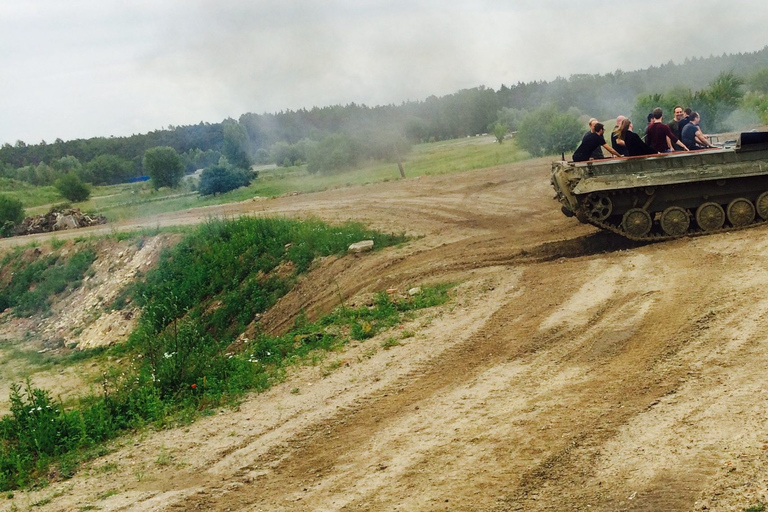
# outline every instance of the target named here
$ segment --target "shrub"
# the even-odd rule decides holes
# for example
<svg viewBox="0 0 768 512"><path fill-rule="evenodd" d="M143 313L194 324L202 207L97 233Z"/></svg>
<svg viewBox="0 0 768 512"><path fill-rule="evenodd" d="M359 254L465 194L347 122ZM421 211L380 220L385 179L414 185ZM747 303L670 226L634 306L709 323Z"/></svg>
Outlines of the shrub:
<svg viewBox="0 0 768 512"><path fill-rule="evenodd" d="M521 120L516 138L518 145L534 157L557 153L572 152L578 145L584 130L576 117L568 113L562 113L553 106L546 106L535 110L529 113Z"/></svg>
<svg viewBox="0 0 768 512"><path fill-rule="evenodd" d="M255 172L226 165L216 165L203 170L198 187L199 195L214 195L227 192L245 186L249 185L255 176Z"/></svg>
<svg viewBox="0 0 768 512"><path fill-rule="evenodd" d="M14 306L14 314L21 317L30 315L39 311L46 311L49 307L52 296L65 290L79 287L83 278L97 256L92 248L85 248L74 253L65 258L58 254L51 254L42 256L28 263L18 263L12 267L12 277L8 283L0 289L0 311Z"/></svg>
<svg viewBox="0 0 768 512"><path fill-rule="evenodd" d="M73 172L62 175L54 184L55 187L64 198L72 202L81 202L86 200L90 197L91 191L89 187L81 181L79 177Z"/></svg>
<svg viewBox="0 0 768 512"><path fill-rule="evenodd" d="M116 155L108 154L103 154L96 157L85 165L83 170L80 175L82 180L97 185L122 183L137 175L136 166L130 161Z"/></svg>
<svg viewBox="0 0 768 512"><path fill-rule="evenodd" d="M313 146L307 155L307 170L311 173L329 173L349 168L358 163L359 159L359 153L357 146L352 139L345 135L339 134L335 134L323 138L320 142Z"/></svg>
<svg viewBox="0 0 768 512"><path fill-rule="evenodd" d="M351 331L362 340L399 321L409 310L445 301L447 288L434 292L429 289L411 298L394 300L385 294L378 294L374 308L343 308L313 324L301 320L291 332L275 337L260 335L241 352L229 346L259 312L266 310L290 289L298 274L307 270L315 257L343 252L351 242L373 238L378 248L402 241L404 237L372 232L355 223L334 227L315 220L302 222L284 219L244 218L233 221L212 221L200 227L175 247L163 253L158 268L148 273L146 282L136 287L136 302L144 308L139 325L127 343L109 350L131 363L106 370L102 383L103 395L84 397L72 410L66 410L43 390L14 386L12 393L12 414L0 419L0 491L25 486L48 474L48 465L58 462L60 475L71 475L87 449L126 430L150 424L159 427L194 418L197 413L251 390L263 390L279 379L286 365L314 351L332 349L348 340L344 332ZM26 275L25 283L35 282L34 291L44 287L42 277L48 269L60 266L56 254L39 259L34 270L13 273ZM20 284L1 289L30 290Z"/></svg>
<svg viewBox="0 0 768 512"><path fill-rule="evenodd" d="M12 232L13 227L24 219L24 211L23 204L18 200L4 195L0 195L0 236L9 236Z"/></svg>
<svg viewBox="0 0 768 512"><path fill-rule="evenodd" d="M286 167L297 165L306 160L306 156L303 150L305 148L297 144L289 144L286 142L281 141L274 143L270 150L270 155L271 159L276 165Z"/></svg>

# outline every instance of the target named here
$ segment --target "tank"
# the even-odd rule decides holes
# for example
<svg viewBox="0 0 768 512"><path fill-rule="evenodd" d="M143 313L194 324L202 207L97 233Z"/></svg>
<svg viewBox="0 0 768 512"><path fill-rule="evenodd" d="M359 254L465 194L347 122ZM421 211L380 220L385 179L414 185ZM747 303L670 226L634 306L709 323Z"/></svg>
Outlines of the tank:
<svg viewBox="0 0 768 512"><path fill-rule="evenodd" d="M641 157L618 158L575 163L566 161L552 162L551 182L565 215L636 241L655 241L741 229L765 223L768 219L768 132L742 132L730 147L727 143L722 148L663 154Z"/></svg>

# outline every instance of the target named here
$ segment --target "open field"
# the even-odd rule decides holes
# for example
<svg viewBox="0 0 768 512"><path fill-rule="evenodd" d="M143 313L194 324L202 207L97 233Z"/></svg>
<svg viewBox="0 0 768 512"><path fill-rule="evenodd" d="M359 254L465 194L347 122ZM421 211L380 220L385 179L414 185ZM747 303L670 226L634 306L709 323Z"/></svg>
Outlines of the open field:
<svg viewBox="0 0 768 512"><path fill-rule="evenodd" d="M270 197L293 193L302 193L395 180L401 178L396 163L368 162L357 168L328 175L314 175L307 172L305 166L285 168L271 168L260 171L260 177L249 186L214 197L201 197L191 189L191 176L187 177L178 190L162 189L156 192L148 182L94 187L90 200L73 205L85 211L103 214L111 221L151 216L168 212L240 201L254 197ZM403 156L403 163L407 176L437 175L481 168L519 161L527 157L526 153L520 150L511 142L499 145L493 136L485 136L416 145L409 154ZM25 206L28 215L45 214L52 205L65 202L53 186L35 187L22 183L6 180L4 193L21 201Z"/></svg>
<svg viewBox="0 0 768 512"><path fill-rule="evenodd" d="M302 310L312 319L338 305L387 288L407 289L424 283L457 282L451 303L425 312L403 328L410 336L389 332L336 353L332 366L297 368L281 385L244 401L236 411L222 410L187 427L124 438L73 478L0 501L0 509L137 511L232 510L506 511L511 510L691 510L742 511L768 501L768 394L765 374L768 367L768 305L763 292L768 284L766 227L645 246L632 244L562 217L548 182L549 160L541 159L452 174L424 176L334 190L221 205L84 229L66 236L195 223L212 216L262 215L313 216L332 222L358 220L379 231L405 232L414 239L404 246L362 255L326 259L264 317L264 325L279 332ZM395 335L400 343L385 348L387 339ZM20 241L2 239L0 249Z"/></svg>

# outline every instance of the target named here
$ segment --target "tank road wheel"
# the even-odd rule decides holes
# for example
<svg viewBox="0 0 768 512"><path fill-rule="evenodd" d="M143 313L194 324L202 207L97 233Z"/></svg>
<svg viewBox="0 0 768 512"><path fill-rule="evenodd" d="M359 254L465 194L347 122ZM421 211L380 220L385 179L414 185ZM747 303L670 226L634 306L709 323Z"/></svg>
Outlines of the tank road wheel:
<svg viewBox="0 0 768 512"><path fill-rule="evenodd" d="M642 237L649 233L652 226L652 219L650 215L647 211L640 208L634 208L627 211L623 216L622 223L622 227L627 234L633 237Z"/></svg>
<svg viewBox="0 0 768 512"><path fill-rule="evenodd" d="M723 226L725 219L725 213L723 209L719 204L712 202L705 202L697 208L695 216L698 224L704 231L711 231L719 229Z"/></svg>
<svg viewBox="0 0 768 512"><path fill-rule="evenodd" d="M756 207L756 211L759 216L764 220L768 220L768 191L761 194L757 199L755 203Z"/></svg>
<svg viewBox="0 0 768 512"><path fill-rule="evenodd" d="M736 198L730 202L727 208L727 217L730 223L735 227L745 226L753 222L755 218L755 207L747 198Z"/></svg>
<svg viewBox="0 0 768 512"><path fill-rule="evenodd" d="M663 211L661 215L660 222L663 232L670 236L681 236L687 233L690 226L690 218L688 212L684 208L677 206L671 206Z"/></svg>
<svg viewBox="0 0 768 512"><path fill-rule="evenodd" d="M611 215L612 211L612 201L607 195L594 193L588 195L584 200L584 209L587 213L588 217L597 221L603 221Z"/></svg>

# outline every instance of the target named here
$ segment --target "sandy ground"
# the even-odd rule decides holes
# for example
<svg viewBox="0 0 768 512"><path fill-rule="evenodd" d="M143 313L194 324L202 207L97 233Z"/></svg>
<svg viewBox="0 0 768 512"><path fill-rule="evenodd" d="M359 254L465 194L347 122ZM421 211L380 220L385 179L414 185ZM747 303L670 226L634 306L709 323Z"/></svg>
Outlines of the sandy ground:
<svg viewBox="0 0 768 512"><path fill-rule="evenodd" d="M694 510L739 511L768 499L768 330L768 264L768 229L762 227L733 233L648 245L631 244L562 216L548 182L549 162L539 160L485 170L208 208L201 212L171 214L143 223L149 227L245 213L319 217L330 221L359 220L376 228L415 236L406 246L361 255L327 259L263 319L271 329L280 330L301 307L314 317L338 304L378 290L449 281L458 283L451 304L425 312L410 324L332 355L320 366L299 369L269 392L249 397L237 411L223 410L188 427L121 439L110 454L91 462L74 478L0 501L0 510L104 511L329 511ZM387 350L380 342L406 330L415 334ZM137 227L127 223L110 229Z"/></svg>

